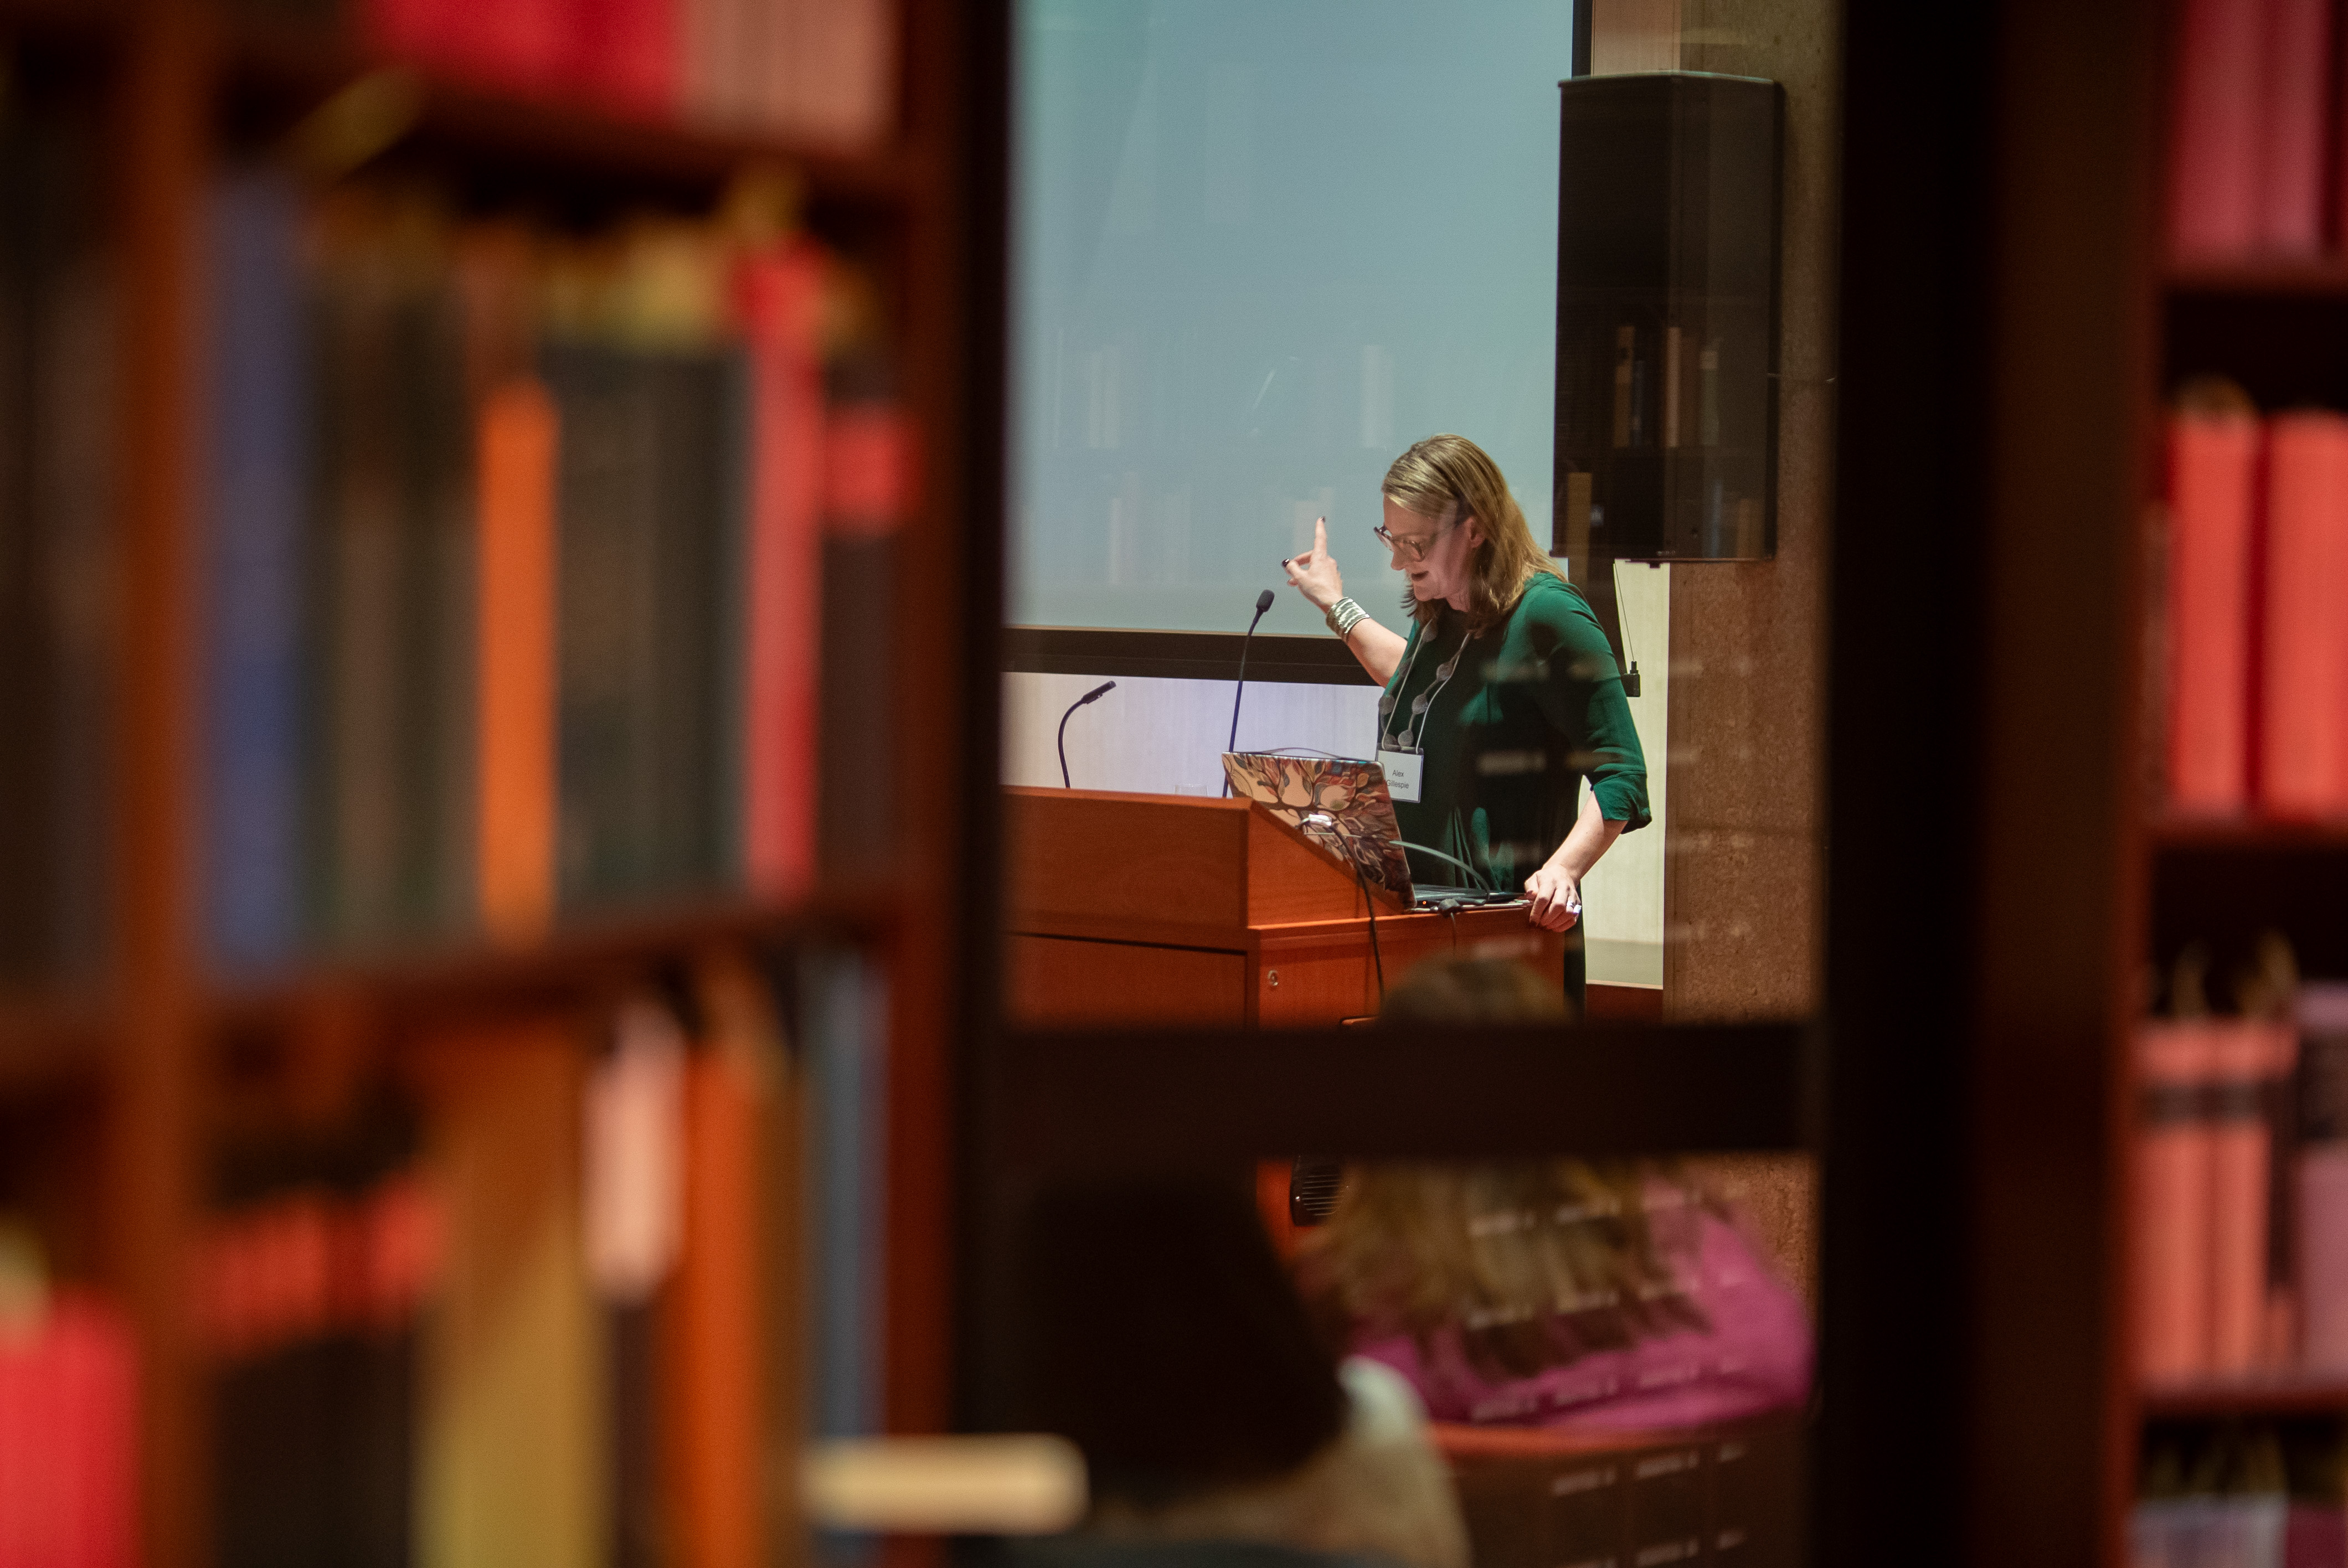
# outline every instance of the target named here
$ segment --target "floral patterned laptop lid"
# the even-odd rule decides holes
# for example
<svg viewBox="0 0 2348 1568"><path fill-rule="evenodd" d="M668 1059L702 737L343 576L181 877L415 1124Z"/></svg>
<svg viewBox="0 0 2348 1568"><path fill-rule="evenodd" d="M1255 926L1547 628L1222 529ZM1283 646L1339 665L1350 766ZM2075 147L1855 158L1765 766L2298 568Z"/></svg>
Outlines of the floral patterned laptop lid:
<svg viewBox="0 0 2348 1568"><path fill-rule="evenodd" d="M1393 895L1407 907L1414 895L1407 858L1398 844L1399 825L1382 771L1375 762L1257 753L1225 753L1220 759L1236 794L1263 804L1273 815L1313 843L1357 866L1370 884Z"/></svg>

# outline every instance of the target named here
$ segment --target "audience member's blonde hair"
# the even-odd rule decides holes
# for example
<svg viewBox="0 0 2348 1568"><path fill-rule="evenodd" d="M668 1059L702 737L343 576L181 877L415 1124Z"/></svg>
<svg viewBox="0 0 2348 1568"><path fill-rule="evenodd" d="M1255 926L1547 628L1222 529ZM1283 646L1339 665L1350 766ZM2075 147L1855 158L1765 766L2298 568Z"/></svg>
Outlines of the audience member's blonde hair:
<svg viewBox="0 0 2348 1568"><path fill-rule="evenodd" d="M1301 1279L1324 1317L1416 1335L1424 1345L1437 1329L1454 1325L1471 1363L1487 1375L1518 1377L1684 1327L1707 1327L1657 1245L1655 1222L1704 1200L1651 1161L1542 1159L1458 1164L1370 1163L1351 1168L1330 1219L1303 1240ZM1387 995L1381 1018L1421 1023L1515 1024L1566 1021L1560 986L1516 963L1491 959L1440 958L1420 965Z"/></svg>

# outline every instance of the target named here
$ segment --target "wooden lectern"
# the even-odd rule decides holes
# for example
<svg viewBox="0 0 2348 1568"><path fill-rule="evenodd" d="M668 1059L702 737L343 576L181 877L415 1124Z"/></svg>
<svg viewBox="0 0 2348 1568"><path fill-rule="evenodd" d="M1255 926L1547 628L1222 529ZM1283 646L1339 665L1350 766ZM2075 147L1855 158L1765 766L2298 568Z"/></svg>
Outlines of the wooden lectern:
<svg viewBox="0 0 2348 1568"><path fill-rule="evenodd" d="M1126 1026L1325 1027L1376 1014L1380 994L1363 887L1350 865L1247 800L1013 787L1004 790L1009 876L1005 1005L1014 1024L1045 1027ZM1394 897L1376 890L1376 938L1389 987L1422 958L1451 951L1518 959L1561 983L1563 936L1531 927L1523 906L1459 911L1456 916L1408 913Z"/></svg>

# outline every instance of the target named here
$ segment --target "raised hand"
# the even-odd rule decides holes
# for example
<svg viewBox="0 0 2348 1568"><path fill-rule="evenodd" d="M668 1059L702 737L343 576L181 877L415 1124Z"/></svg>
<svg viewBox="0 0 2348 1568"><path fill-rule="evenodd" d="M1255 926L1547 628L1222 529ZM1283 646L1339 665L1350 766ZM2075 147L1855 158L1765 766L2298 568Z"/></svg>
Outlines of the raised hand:
<svg viewBox="0 0 2348 1568"><path fill-rule="evenodd" d="M1327 548L1325 518L1316 519L1313 547L1309 551L1282 562L1290 584L1297 589L1315 608L1325 611L1344 595L1341 573Z"/></svg>

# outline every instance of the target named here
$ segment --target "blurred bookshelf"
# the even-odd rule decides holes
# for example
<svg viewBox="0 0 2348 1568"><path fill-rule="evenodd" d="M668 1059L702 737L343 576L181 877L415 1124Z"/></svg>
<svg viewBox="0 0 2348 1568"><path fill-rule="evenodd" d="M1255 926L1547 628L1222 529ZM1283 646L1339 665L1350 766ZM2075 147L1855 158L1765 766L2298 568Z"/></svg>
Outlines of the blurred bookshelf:
<svg viewBox="0 0 2348 1568"><path fill-rule="evenodd" d="M249 116L281 118L288 125L359 81L388 80L410 105L400 140L407 146L595 174L603 179L712 192L745 165L764 160L786 164L806 179L819 202L862 202L885 210L910 199L915 189L906 150L895 145L860 151L778 138L696 128L654 114L582 102L518 97L407 64L297 28L245 24L233 29L221 53L221 95Z"/></svg>
<svg viewBox="0 0 2348 1568"><path fill-rule="evenodd" d="M10 999L0 1001L0 1096L37 1094L91 1081L107 1068L106 1046L112 1031L112 1020L99 1005L41 999Z"/></svg>
<svg viewBox="0 0 2348 1568"><path fill-rule="evenodd" d="M2148 836L2155 850L2196 849L2259 851L2278 850L2348 851L2348 822L2270 821L2266 820L2168 816L2156 819L2148 826Z"/></svg>
<svg viewBox="0 0 2348 1568"><path fill-rule="evenodd" d="M2260 260L2214 262L2203 261L2174 265L2168 270L2164 282L2167 291L2174 296L2267 296L2348 297L2348 262L2326 258Z"/></svg>
<svg viewBox="0 0 2348 1568"><path fill-rule="evenodd" d="M578 998L614 994L663 963L717 948L781 948L816 944L870 949L888 941L897 927L895 899L884 893L847 893L768 907L741 901L685 901L572 922L540 943L512 948L467 941L374 958L308 965L280 981L223 986L207 995L204 1010L210 1027L230 1030L298 1014L325 996L355 999L368 1007L415 1018L476 1008L560 1007Z"/></svg>
<svg viewBox="0 0 2348 1568"><path fill-rule="evenodd" d="M2112 1081L2125 1157L2116 1225L2128 1266L2114 1337L2127 1353L2111 1402L2122 1465L2105 1538L2154 1561L2172 1528L2234 1531L2261 1510L2338 1513L2338 1480L2299 1462L2304 1450L2332 1459L2348 1440L2348 1388L2328 1326L2338 1309L2328 1273L2310 1257L2348 1218L2312 1172L2332 1148L2331 1048L2319 1014L2348 968L2348 792L2322 761L2324 704L2302 696L2304 672L2323 663L2292 589L2312 576L2309 551L2348 531L2348 494L2308 461L2341 442L2348 382L2327 346L2348 323L2348 260L2338 172L2325 151L2343 108L2328 67L2261 53L2234 24L2252 12L2198 3L2168 7L2147 157L2158 192L2137 245L2142 546L2138 644L2149 691L2136 777L2153 782L2136 813L2122 882L2141 968L2116 1009L2136 1019L2136 1037ZM2250 63L2261 92L2211 96L2218 58ZM2228 128L2255 127L2266 137L2246 166ZM2290 1561L2340 1562L2336 1530L2310 1555L2294 1543ZM2260 1473L2239 1456L2288 1452L2292 1463ZM2336 29L2336 7L2302 14Z"/></svg>
<svg viewBox="0 0 2348 1568"><path fill-rule="evenodd" d="M2141 1391L2140 1401L2143 1418L2147 1421L2221 1420L2249 1417L2348 1416L2348 1377L2276 1374L2259 1378L2150 1383Z"/></svg>
<svg viewBox="0 0 2348 1568"><path fill-rule="evenodd" d="M800 1434L934 1423L944 1408L942 1306L910 1297L853 1323L805 1302L808 1268L891 1276L934 1274L951 918L904 869L949 863L962 819L958 692L930 678L962 646L956 360L973 311L960 267L963 20L938 0L705 5L834 63L772 101L712 112L698 72L759 73L684 40L664 86L575 80L633 56L613 37L522 69L467 62L466 18L500 6L259 7L0 0L0 136L11 227L36 197L67 213L67 238L2 243L0 548L68 553L36 528L103 531L105 613L0 649L0 721L36 725L48 750L0 780L0 812L59 812L6 837L0 874L38 863L0 942L0 1266L15 1286L30 1255L64 1331L91 1333L134 1392L106 1456L126 1549L150 1564L362 1559L343 1497L385 1480L283 1460L287 1538L269 1541L238 1441L324 1355L421 1367L432 1277L463 1284L487 1187L415 1221L409 1178L455 1148L560 1194L574 1231L596 1224L577 1168L582 1105L634 1092L615 1063L654 1062L682 1197L657 1285L574 1281L558 1334L590 1387L660 1409L661 1450L576 1457L569 1516L623 1559L655 1530L689 1561L795 1560L795 1515L760 1481ZM269 331L372 333L411 391L421 315L376 314L368 290L454 301L489 241L518 248L506 358L483 377L478 310L428 375L455 404L448 452L364 449L414 412L364 384L337 413L335 341L320 334L273 366L222 308L292 288ZM453 704L415 693L404 600L364 556L367 507L435 462L451 475ZM221 576L221 539L251 522L217 487L242 409L219 391L229 362L283 380L292 507L273 544L298 569L272 601ZM292 730L271 735L279 815L223 842L219 800L250 750L222 721L222 659L255 603L275 616ZM576 443L539 456L540 555L521 594L481 541L499 473L483 411L517 381ZM293 1315L236 1284L304 1225L394 1284L376 1305ZM489 753L512 744L487 659L517 612L547 624L521 818L490 819ZM259 947L223 948L219 887L273 855L285 861ZM351 865L391 876L437 855L437 888L348 917ZM366 829L367 814L415 815L384 767L458 779L428 828ZM82 468L36 475L34 421L78 418ZM710 1257L726 1236L759 1263L755 1335ZM55 364L102 363L99 415L60 415ZM518 819L537 840L501 912L489 868ZM607 687L602 719L562 706L598 667L664 676ZM67 317L87 272L103 319L78 342L28 323ZM813 1192L887 1192L829 1222L801 1217ZM611 475L656 499L582 521ZM438 1397L412 1368L399 1413L367 1405L394 1431ZM336 741L374 679L407 693ZM424 1555L403 1524L370 1540L368 1562ZM636 830L576 818L577 779ZM580 590L581 538L602 526L604 575ZM293 1424L337 1454L375 1428ZM565 661L618 614L622 639L587 666ZM664 447L593 439L594 417L623 436L654 423ZM429 48L384 36L423 15L441 30ZM460 736L444 757L417 726ZM413 1453L396 1486L428 1484ZM899 580L900 558L942 569Z"/></svg>

